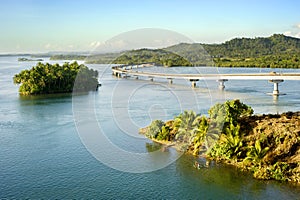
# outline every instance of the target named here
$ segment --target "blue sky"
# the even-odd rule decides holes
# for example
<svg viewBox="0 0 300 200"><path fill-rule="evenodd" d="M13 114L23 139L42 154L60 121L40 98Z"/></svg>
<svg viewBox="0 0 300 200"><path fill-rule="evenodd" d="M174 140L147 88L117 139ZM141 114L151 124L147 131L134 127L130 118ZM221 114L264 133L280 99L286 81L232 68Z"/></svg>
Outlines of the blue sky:
<svg viewBox="0 0 300 200"><path fill-rule="evenodd" d="M290 0L251 0L247 1L239 0L197 0L117 0L72 0L30 0L1 0L0 15L1 28L0 39L0 53L17 52L45 52L57 50L78 51L91 49L93 45L101 43L120 33L141 28L160 28L175 31L184 35L196 42L211 43L219 43L237 37L254 37L269 36L275 33L282 33L293 36L300 37L300 1Z"/></svg>

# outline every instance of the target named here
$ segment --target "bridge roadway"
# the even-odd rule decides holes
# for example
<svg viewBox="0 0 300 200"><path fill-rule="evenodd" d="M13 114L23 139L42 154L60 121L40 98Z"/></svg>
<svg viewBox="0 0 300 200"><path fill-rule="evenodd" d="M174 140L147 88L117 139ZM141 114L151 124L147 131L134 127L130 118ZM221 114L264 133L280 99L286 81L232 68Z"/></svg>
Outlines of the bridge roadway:
<svg viewBox="0 0 300 200"><path fill-rule="evenodd" d="M140 77L146 77L153 81L154 78L165 78L169 80L169 83L173 83L173 79L182 79L191 81L192 87L196 87L196 82L200 80L216 80L219 84L220 90L225 88L224 82L230 80L267 80L270 82L274 83L273 95L279 95L278 83L282 82L285 80L300 80L300 73L277 73L273 72L269 73L254 73L232 74L174 74L156 73L150 72L134 71L135 68L139 68L140 66L144 67L143 65L132 67L134 66L126 66L112 67L112 71L114 76L121 77L126 77L133 76L137 78Z"/></svg>

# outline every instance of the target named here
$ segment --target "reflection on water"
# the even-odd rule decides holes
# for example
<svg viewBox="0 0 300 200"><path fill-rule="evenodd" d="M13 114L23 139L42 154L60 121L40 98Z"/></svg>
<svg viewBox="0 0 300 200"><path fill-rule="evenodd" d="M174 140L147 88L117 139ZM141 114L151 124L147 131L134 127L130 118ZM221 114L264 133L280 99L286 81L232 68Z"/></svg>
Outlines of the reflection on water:
<svg viewBox="0 0 300 200"><path fill-rule="evenodd" d="M161 150L163 147L163 145L153 142L151 143L146 143L145 145L147 152L152 152Z"/></svg>

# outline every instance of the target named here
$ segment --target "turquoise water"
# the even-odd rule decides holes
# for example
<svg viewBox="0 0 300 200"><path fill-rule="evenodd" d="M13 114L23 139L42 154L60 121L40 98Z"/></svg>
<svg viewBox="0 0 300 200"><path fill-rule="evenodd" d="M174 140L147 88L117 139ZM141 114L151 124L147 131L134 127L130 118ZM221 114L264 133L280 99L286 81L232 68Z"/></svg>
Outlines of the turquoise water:
<svg viewBox="0 0 300 200"><path fill-rule="evenodd" d="M29 97L19 97L18 92L18 86L13 85L11 77L22 69L32 66L35 62L17 63L17 57L0 57L0 199L82 199L135 199L139 198L152 199L299 199L300 193L300 187L285 183L254 180L250 174L240 172L234 168L211 163L210 167L197 170L192 166L196 158L188 155L181 155L173 149L158 150L167 159L178 157L180 158L157 170L149 170L149 166L141 165L145 163L159 163L160 156L153 154L133 163L130 157L121 157L112 149L101 149L106 144L104 140L97 140L93 141L99 148L101 155L97 154L85 139L85 135L97 130L81 129L81 125L89 124L90 118L95 118L102 132L111 143L116 147L135 154L146 154L160 147L154 144L137 133L138 128L147 125L153 118L169 119L184 109L193 109L205 114L210 106L217 102L227 99L240 98L246 103L251 105L257 113L270 112L274 113L279 112L300 110L300 91L299 82L287 81L280 85L280 90L287 94L276 100L265 93L272 91L272 84L262 81L228 81L224 92L219 91L215 82L201 82L199 88L191 89L187 83L176 82L172 85L168 85L164 79L153 83L146 80L130 80L113 78L106 65L89 65L101 72L101 81L103 85L98 92L92 92L86 95L75 96L69 95L60 95ZM92 103L94 116L82 111L87 111ZM257 71L262 69L237 69L243 71ZM200 68L204 70L216 70L211 68ZM234 69L219 69L231 72ZM199 162L205 162L199 158ZM186 68L184 70L194 70Z"/></svg>

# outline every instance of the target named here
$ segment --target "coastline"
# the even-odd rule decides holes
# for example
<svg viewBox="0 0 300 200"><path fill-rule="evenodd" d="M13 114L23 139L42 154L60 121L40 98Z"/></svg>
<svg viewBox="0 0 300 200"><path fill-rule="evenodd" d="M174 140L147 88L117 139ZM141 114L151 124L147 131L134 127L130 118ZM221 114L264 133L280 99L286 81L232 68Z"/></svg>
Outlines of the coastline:
<svg viewBox="0 0 300 200"><path fill-rule="evenodd" d="M295 112L288 112L280 114L270 114L256 115L244 117L239 120L240 126L240 132L242 132L239 149L236 153L229 157L222 153L217 154L211 153L213 149L216 150L215 146L221 145L226 135L221 134L218 140L213 148L203 154L196 155L196 157L203 157L208 160L230 165L236 167L242 171L249 171L253 173L253 177L257 179L269 180L272 179L300 184L300 111ZM174 141L160 140L154 138L150 138L152 141L174 148L179 151L183 151ZM193 144L188 147L186 153L193 154ZM145 134L147 127L140 130L140 134Z"/></svg>

